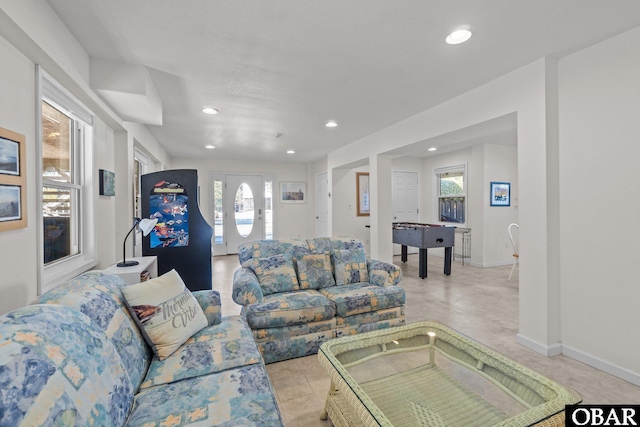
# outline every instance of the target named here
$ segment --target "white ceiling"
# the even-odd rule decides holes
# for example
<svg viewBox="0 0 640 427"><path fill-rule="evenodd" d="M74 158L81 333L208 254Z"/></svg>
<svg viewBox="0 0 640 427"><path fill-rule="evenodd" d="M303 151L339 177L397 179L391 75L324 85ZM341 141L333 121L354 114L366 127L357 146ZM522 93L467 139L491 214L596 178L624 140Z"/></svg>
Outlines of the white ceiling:
<svg viewBox="0 0 640 427"><path fill-rule="evenodd" d="M153 135L173 157L188 157L305 162L318 160L329 152L440 103L542 57L561 56L640 25L640 1L632 0L265 0L47 0L97 64L112 63L123 65L122 70L145 67L162 103L161 124L146 124ZM443 41L447 34L461 25L470 25L475 35L465 44L450 46ZM460 138L474 139L468 132L438 142L461 144ZM221 113L211 117L200 112L205 105L217 108ZM497 120L501 132L514 132L504 124L514 120ZM333 119L340 125L331 129L323 125ZM405 154L420 155L419 144ZM213 151L204 148L208 143L217 146ZM289 148L297 152L293 155L284 154Z"/></svg>

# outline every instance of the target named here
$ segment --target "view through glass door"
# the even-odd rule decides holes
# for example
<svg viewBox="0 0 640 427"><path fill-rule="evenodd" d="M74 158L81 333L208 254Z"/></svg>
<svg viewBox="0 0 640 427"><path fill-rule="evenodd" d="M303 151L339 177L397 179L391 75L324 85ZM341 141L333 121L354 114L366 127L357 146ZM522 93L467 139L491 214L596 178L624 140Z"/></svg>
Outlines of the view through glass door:
<svg viewBox="0 0 640 427"><path fill-rule="evenodd" d="M215 222L214 233L214 254L234 254L238 252L238 246L242 243L249 241L273 238L272 191L272 179L257 175L226 175L213 179L214 198L213 205Z"/></svg>

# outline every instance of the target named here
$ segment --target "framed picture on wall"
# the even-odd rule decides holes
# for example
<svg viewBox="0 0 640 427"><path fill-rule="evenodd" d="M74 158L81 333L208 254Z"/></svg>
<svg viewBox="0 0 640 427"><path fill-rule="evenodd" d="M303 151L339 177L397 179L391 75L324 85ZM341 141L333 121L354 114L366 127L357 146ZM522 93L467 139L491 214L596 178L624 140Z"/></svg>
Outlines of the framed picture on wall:
<svg viewBox="0 0 640 427"><path fill-rule="evenodd" d="M356 182L357 204L357 216L370 216L370 197L369 176L369 172L356 172Z"/></svg>
<svg viewBox="0 0 640 427"><path fill-rule="evenodd" d="M300 182L280 182L280 203L286 203L301 204L306 203L306 183Z"/></svg>
<svg viewBox="0 0 640 427"><path fill-rule="evenodd" d="M0 128L0 231L12 230L27 227L26 211L26 175L25 136L7 129Z"/></svg>
<svg viewBox="0 0 640 427"><path fill-rule="evenodd" d="M490 182L490 206L506 207L510 206L510 183L506 182Z"/></svg>
<svg viewBox="0 0 640 427"><path fill-rule="evenodd" d="M115 196L115 176L114 172L109 171L101 169L99 169L99 194L106 196Z"/></svg>

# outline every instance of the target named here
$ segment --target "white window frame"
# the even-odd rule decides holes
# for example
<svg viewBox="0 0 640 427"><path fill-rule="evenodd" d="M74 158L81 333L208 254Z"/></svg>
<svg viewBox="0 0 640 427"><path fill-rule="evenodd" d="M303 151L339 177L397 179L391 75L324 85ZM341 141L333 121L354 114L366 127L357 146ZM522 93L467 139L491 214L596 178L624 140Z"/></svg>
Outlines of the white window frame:
<svg viewBox="0 0 640 427"><path fill-rule="evenodd" d="M435 205L434 209L437 222L445 224L454 224L458 226L466 226L468 219L468 198L467 193L468 189L467 168L467 164L460 164L451 166L433 169L435 178L434 182L435 190L434 192L435 196ZM462 223L457 222L441 221L440 218L440 201L443 196L440 194L441 188L440 179L440 175L444 173L451 173L454 172L463 172L463 194L459 196L464 198L464 222Z"/></svg>
<svg viewBox="0 0 640 427"><path fill-rule="evenodd" d="M36 71L38 85L36 93L37 164L36 183L39 194L36 205L38 221L38 259L39 263L38 286L38 296L67 280L97 265L95 206L94 187L96 170L94 174L94 117L92 112L88 109L53 78L38 66ZM44 265L43 188L47 183L42 176L43 157L42 148L43 135L42 128L42 101L46 102L73 119L76 141L72 155L73 156L74 172L78 174L78 180L72 186L79 190L79 200L77 205L78 227L78 253L74 255Z"/></svg>

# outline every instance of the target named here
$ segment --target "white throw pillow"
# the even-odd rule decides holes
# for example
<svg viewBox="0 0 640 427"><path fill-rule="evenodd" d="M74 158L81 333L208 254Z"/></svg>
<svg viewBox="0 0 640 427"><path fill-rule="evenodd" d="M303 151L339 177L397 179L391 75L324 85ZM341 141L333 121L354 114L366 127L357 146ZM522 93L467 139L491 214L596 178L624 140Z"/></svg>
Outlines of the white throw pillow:
<svg viewBox="0 0 640 427"><path fill-rule="evenodd" d="M208 325L206 317L201 307L174 269L161 276L135 285L123 287L122 291L130 311L148 343L160 360L167 358L193 335Z"/></svg>

